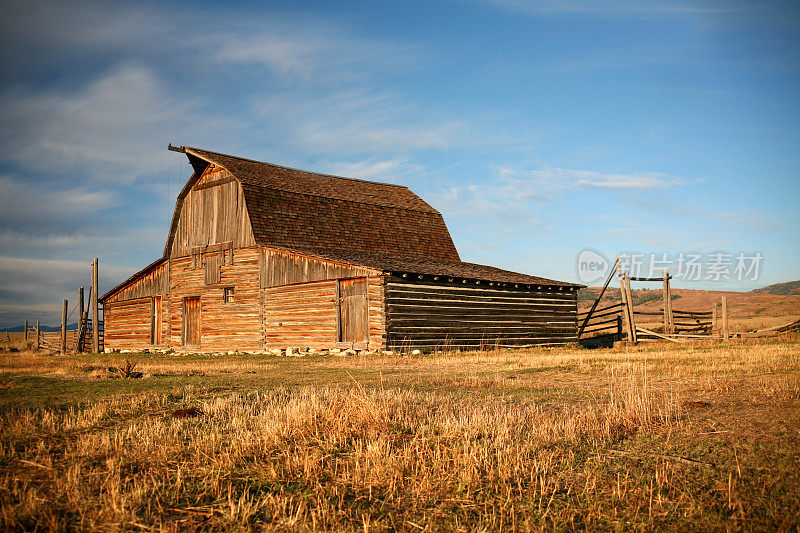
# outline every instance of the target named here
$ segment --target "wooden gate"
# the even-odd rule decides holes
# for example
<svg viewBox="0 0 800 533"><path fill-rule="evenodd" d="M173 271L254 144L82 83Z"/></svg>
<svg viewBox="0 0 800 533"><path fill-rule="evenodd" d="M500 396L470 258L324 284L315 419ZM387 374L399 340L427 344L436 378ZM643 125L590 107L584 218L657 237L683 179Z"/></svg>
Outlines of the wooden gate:
<svg viewBox="0 0 800 533"><path fill-rule="evenodd" d="M368 305L367 282L366 278L339 280L338 309L338 324L339 336L338 341L353 346L366 346L368 339Z"/></svg>
<svg viewBox="0 0 800 533"><path fill-rule="evenodd" d="M183 299L183 319L182 342L183 346L188 346L199 347L201 338L201 301L199 297L189 297Z"/></svg>

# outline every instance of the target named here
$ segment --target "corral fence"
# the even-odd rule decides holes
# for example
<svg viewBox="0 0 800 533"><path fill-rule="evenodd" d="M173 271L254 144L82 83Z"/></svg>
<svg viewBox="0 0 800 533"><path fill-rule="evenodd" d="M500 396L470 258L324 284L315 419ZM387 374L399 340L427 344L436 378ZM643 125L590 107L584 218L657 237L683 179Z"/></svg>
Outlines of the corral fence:
<svg viewBox="0 0 800 533"><path fill-rule="evenodd" d="M99 305L98 296L98 257L91 262L91 282L88 301L84 300L84 287L80 287L78 294L78 301L70 312L67 298L62 301L62 322L60 331L41 331L40 324L37 320L35 327L30 327L29 322L25 321L22 332L3 332L0 340L12 345L23 345L27 348L56 350L62 353L73 351L78 353L90 351L95 353L102 352L104 347L104 322L101 317L103 307ZM67 329L67 325L77 310L77 329Z"/></svg>
<svg viewBox="0 0 800 533"><path fill-rule="evenodd" d="M578 313L579 330L578 335L580 343L588 345L601 345L623 340L632 344L647 340L664 340L680 342L694 338L714 338L729 339L727 301L723 295L719 304L715 303L710 311L699 311L679 310L672 307L671 277L665 268L662 277L634 277L622 270L620 260L616 259L600 292L589 310ZM630 285L631 281L658 282L662 284L663 307L658 310L637 310L634 306ZM600 301L616 273L620 286L621 302L598 308Z"/></svg>

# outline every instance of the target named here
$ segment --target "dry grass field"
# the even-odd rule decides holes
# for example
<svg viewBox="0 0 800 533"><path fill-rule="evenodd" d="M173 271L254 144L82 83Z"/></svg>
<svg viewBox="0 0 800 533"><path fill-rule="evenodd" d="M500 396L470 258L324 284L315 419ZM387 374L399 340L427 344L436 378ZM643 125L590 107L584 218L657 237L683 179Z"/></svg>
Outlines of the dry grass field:
<svg viewBox="0 0 800 533"><path fill-rule="evenodd" d="M800 529L800 338L723 344L652 345L606 350L571 348L432 354L420 356L282 358L246 355L222 356L139 354L129 357L142 378L122 378L107 369L125 363L121 356L55 356L23 352L0 351L0 528L37 530L271 530L450 531L571 529L792 530Z"/></svg>

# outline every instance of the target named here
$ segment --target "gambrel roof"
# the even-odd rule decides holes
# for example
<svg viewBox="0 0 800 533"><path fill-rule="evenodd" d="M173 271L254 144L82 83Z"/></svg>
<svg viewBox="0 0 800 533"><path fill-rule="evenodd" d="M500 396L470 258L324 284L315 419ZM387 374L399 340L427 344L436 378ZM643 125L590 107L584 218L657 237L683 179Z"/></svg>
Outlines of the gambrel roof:
<svg viewBox="0 0 800 533"><path fill-rule="evenodd" d="M200 161L211 163L228 171L240 181L256 244L294 250L309 250L321 255L351 253L391 254L403 257L423 257L456 262L460 259L441 214L404 186L339 177L288 168L185 146L184 150L193 162L196 177L200 175Z"/></svg>
<svg viewBox="0 0 800 533"><path fill-rule="evenodd" d="M168 257L182 201L209 164L228 170L241 184L256 244L387 272L404 272L502 282L566 287L577 285L471 263L462 262L441 214L405 186L336 176L294 169L191 147L176 149L187 154L195 172L179 196L173 223L163 257Z"/></svg>

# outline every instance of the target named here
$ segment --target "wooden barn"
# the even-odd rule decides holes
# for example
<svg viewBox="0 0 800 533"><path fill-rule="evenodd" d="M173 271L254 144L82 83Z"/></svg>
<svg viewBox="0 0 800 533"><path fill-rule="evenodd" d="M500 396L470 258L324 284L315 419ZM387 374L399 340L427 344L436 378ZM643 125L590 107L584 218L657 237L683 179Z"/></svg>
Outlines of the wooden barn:
<svg viewBox="0 0 800 533"><path fill-rule="evenodd" d="M101 297L105 323L105 348L114 349L170 348L186 351L255 351L284 347L379 349L553 345L577 342L577 285L461 261L441 214L404 186L313 173L189 147L171 148L186 154L194 171L178 197L163 256Z"/></svg>

